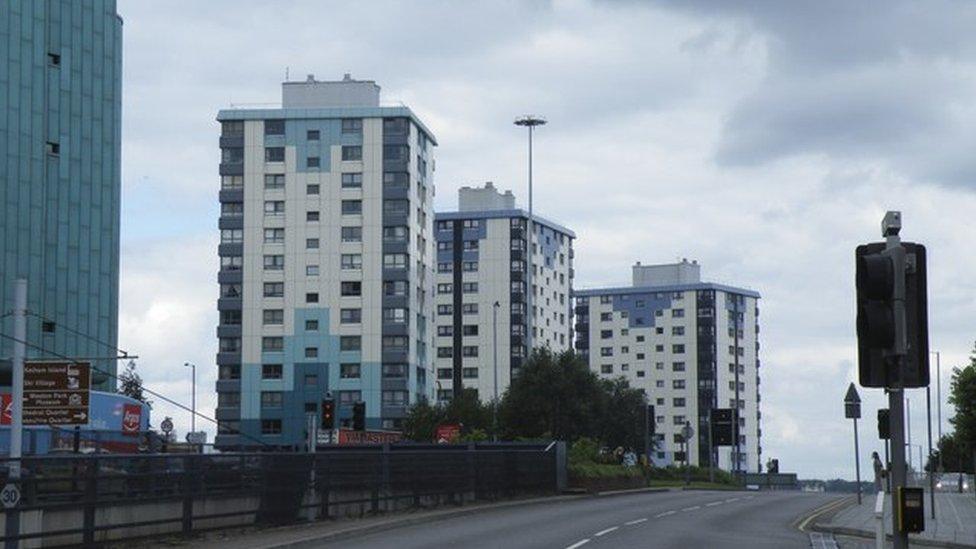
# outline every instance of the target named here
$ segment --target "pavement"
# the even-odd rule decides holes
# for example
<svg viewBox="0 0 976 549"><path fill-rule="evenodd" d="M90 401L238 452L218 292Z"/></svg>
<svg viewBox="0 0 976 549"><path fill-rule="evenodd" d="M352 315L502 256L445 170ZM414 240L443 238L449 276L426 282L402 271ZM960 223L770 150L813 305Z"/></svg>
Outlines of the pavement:
<svg viewBox="0 0 976 549"><path fill-rule="evenodd" d="M938 547L976 547L976 498L971 494L937 493L935 499L936 519L931 518L930 500L929 495L926 491L925 500L925 530L919 534L911 534L910 539L911 545ZM874 496L866 496L859 506L855 503L839 511L827 520L813 527L818 531L848 536L847 546L860 547L851 538L857 536L874 538L875 533ZM889 496L885 504L885 517L884 522L887 536L892 532L891 503Z"/></svg>
<svg viewBox="0 0 976 549"><path fill-rule="evenodd" d="M356 549L395 547L399 549L442 547L485 548L530 548L582 549L619 547L686 548L704 547L759 548L811 547L809 534L798 529L797 524L814 510L837 501L839 496L793 492L754 492L648 490L615 494L611 497L567 496L412 513L345 521L327 521L294 527L250 531L242 535L227 534L223 537L171 544L196 549L231 546L237 549L332 548Z"/></svg>

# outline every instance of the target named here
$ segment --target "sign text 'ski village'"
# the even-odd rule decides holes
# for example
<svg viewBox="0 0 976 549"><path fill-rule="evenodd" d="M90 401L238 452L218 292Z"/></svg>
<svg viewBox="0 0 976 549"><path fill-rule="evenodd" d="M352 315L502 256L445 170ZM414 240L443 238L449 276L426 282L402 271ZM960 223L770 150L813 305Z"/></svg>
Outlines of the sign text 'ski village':
<svg viewBox="0 0 976 549"><path fill-rule="evenodd" d="M23 425L83 425L89 422L90 365L86 363L70 362L26 362L24 366L24 392Z"/></svg>

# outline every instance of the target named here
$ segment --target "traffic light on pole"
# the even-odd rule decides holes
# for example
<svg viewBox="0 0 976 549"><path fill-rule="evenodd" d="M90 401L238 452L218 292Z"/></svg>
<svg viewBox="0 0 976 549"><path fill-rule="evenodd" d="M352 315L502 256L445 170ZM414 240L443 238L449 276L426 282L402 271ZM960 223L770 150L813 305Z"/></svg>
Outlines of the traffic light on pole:
<svg viewBox="0 0 976 549"><path fill-rule="evenodd" d="M646 424L647 434L652 441L656 434L656 424L655 405L647 405L645 411Z"/></svg>
<svg viewBox="0 0 976 549"><path fill-rule="evenodd" d="M365 431L365 402L360 401L353 404L353 429L357 431Z"/></svg>
<svg viewBox="0 0 976 549"><path fill-rule="evenodd" d="M322 401L322 428L326 430L332 430L335 426L335 401L332 399L326 399Z"/></svg>
<svg viewBox="0 0 976 549"><path fill-rule="evenodd" d="M888 249L885 243L864 244L856 248L856 277L859 383L865 387L923 387L929 385L926 277L926 250L922 244L902 242L901 246L904 251L904 263L900 261L897 248ZM898 320L896 316L897 272L898 266L904 266L904 312L905 348L901 383L893 376L897 373L890 360L896 353L896 339L899 334Z"/></svg>
<svg viewBox="0 0 976 549"><path fill-rule="evenodd" d="M885 408L877 410L878 430L879 439L886 440L890 439L890 418L889 409Z"/></svg>

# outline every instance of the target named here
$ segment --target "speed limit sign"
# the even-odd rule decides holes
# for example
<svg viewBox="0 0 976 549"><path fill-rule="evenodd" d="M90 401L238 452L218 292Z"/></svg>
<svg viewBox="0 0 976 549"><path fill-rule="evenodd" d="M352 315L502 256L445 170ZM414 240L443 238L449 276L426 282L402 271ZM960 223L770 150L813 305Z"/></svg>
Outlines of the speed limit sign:
<svg viewBox="0 0 976 549"><path fill-rule="evenodd" d="M5 508L13 508L20 502L21 494L19 487L11 483L7 483L0 492L0 500Z"/></svg>

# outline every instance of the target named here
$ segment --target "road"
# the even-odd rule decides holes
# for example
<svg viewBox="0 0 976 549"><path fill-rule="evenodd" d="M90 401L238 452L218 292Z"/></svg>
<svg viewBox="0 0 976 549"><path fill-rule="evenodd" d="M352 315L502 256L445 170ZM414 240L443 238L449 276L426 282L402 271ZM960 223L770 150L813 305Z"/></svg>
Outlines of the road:
<svg viewBox="0 0 976 549"><path fill-rule="evenodd" d="M589 549L621 547L674 548L760 548L809 547L809 538L797 530L794 524L797 518L818 507L838 498L838 496L792 492L755 492L674 491L665 493L645 493L598 498L587 498L556 503L542 503L486 511L471 515L435 521L325 543L320 546L353 549L396 547L400 549L440 547L457 548L504 548Z"/></svg>

